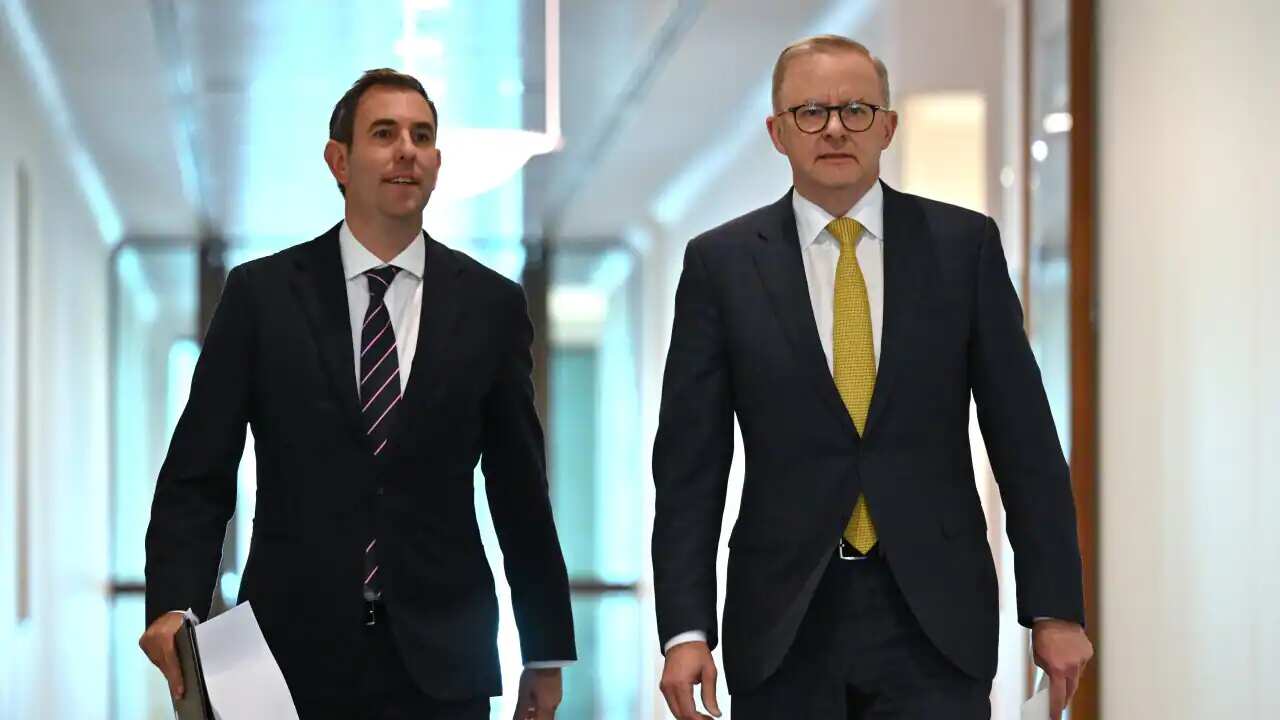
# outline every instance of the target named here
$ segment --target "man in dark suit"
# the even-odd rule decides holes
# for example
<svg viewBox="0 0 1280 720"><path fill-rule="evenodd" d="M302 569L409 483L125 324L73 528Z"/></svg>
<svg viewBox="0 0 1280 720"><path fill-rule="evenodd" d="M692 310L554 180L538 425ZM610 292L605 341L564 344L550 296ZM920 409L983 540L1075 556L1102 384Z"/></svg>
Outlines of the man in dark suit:
<svg viewBox="0 0 1280 720"><path fill-rule="evenodd" d="M139 643L168 679L175 696L183 691L172 647L183 608L207 618L223 539L236 500L235 476L247 424L253 429L258 468L255 526L239 599L250 603L277 660L303 718L488 718L489 697L500 693L496 598L473 507L473 470L479 460L509 580L525 665L516 718L552 718L561 697L561 667L576 658L567 579L548 498L542 434L533 404L530 345L532 332L521 287L424 234L421 217L440 169L436 109L417 80L388 69L367 72L335 106L324 156L345 198L345 220L318 238L232 270L206 337L187 403L159 476L146 543L147 629Z"/></svg>
<svg viewBox="0 0 1280 720"><path fill-rule="evenodd" d="M879 157L897 128L884 66L859 44L839 36L819 36L784 49L775 67L769 135L792 166L794 188L782 199L703 234L688 244L677 295L653 465L657 493L653 551L658 628L666 659L661 688L674 716L698 719L692 685L701 684L704 706L716 716L716 556L737 416L747 457L740 512L730 538L722 652L735 718L989 718L989 690L996 666L997 584L972 467L968 431L971 392L1002 495L1015 554L1020 622L1033 629L1034 657L1052 678L1055 714L1067 703L1092 649L1083 629L1082 577L1068 473L993 221L977 213L895 191L879 181Z"/></svg>

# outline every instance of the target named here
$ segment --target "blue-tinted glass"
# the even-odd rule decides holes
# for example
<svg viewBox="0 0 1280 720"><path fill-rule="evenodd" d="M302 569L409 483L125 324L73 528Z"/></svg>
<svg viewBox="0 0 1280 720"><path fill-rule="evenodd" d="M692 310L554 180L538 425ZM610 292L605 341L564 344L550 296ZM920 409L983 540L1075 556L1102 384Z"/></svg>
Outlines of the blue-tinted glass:
<svg viewBox="0 0 1280 720"><path fill-rule="evenodd" d="M594 577L596 573L595 557L598 516L595 509L598 490L595 469L596 447L596 352L589 348L554 349L549 365L550 423L549 471L555 517L570 577Z"/></svg>
<svg viewBox="0 0 1280 720"><path fill-rule="evenodd" d="M645 540L642 513L643 485L649 480L643 450L636 342L640 316L633 256L621 247L603 247L553 254L551 282L549 381L551 490L557 523L573 578L624 584L637 582L643 571Z"/></svg>
<svg viewBox="0 0 1280 720"><path fill-rule="evenodd" d="M640 615L640 604L635 595L628 593L574 597L573 606L579 661L565 670L564 683L565 697L558 717L606 720L629 720L640 716L640 683L644 656L642 650L643 633L651 626Z"/></svg>
<svg viewBox="0 0 1280 720"><path fill-rule="evenodd" d="M145 619L144 599L141 595L118 596L112 604L110 614L110 642L112 717L118 720L171 720L173 713L163 676L152 666L137 644Z"/></svg>
<svg viewBox="0 0 1280 720"><path fill-rule="evenodd" d="M1033 145L1031 172L1028 309L1031 343L1041 370L1046 392L1064 451L1070 454L1070 299L1069 202L1070 178L1069 155L1071 143L1070 132L1049 132L1041 120L1052 114L1070 112L1068 52L1068 28L1063 21L1062 0L1036 0L1031 13L1041 24L1034 33L1036 40L1032 61L1031 117L1036 119L1030 128Z"/></svg>
<svg viewBox="0 0 1280 720"><path fill-rule="evenodd" d="M113 444L111 572L116 581L141 581L145 562L143 543L155 482L176 417L186 396L191 366L198 349L195 344L198 290L196 249L189 247L149 248L125 246L115 255L114 275L116 298L112 337L114 351L112 389Z"/></svg>
<svg viewBox="0 0 1280 720"><path fill-rule="evenodd" d="M642 641L652 626L641 614L637 593L626 588L641 580L646 553L642 495L648 475L643 449L636 342L640 318L634 258L628 250L613 245L554 252L551 267L548 376L550 481L556 521L571 577L585 587L612 584L623 589L600 594L595 590L576 592L573 605L579 662L565 670L565 697L559 716L570 718L635 718L641 715L641 687L647 666Z"/></svg>

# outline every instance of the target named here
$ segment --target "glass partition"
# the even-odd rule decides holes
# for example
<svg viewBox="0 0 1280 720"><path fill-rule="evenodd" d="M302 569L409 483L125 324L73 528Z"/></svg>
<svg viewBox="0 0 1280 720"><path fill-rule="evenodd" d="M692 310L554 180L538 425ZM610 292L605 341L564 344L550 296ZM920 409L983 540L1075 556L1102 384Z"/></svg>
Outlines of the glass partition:
<svg viewBox="0 0 1280 720"><path fill-rule="evenodd" d="M637 336L640 328L639 281L636 258L630 249L612 242L557 249L551 254L548 307L549 325L549 467L553 506L573 589L573 603L580 661L566 670L564 717L621 720L642 716L642 684L647 661L644 652L644 633L651 632L650 618L641 616L638 587L647 555L642 493L648 477L641 430Z"/></svg>
<svg viewBox="0 0 1280 720"><path fill-rule="evenodd" d="M1070 305L1069 301L1070 257L1069 248L1070 158L1072 119L1070 102L1068 0L1033 0L1030 15L1030 76L1028 104L1029 199L1028 286L1025 291L1030 339L1041 368L1048 397L1064 452L1070 455L1070 341Z"/></svg>
<svg viewBox="0 0 1280 720"><path fill-rule="evenodd" d="M137 641L144 627L144 541L155 483L172 430L185 403L197 353L198 251L191 246L126 243L114 253L112 266L111 371L112 454L109 562L113 593L110 618L112 718L172 718L172 711L163 679L138 649Z"/></svg>

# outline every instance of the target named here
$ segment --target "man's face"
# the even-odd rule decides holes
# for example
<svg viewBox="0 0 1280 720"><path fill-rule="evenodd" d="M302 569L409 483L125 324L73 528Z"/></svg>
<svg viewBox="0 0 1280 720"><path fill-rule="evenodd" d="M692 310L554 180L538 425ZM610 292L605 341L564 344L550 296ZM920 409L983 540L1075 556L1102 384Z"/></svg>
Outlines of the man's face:
<svg viewBox="0 0 1280 720"><path fill-rule="evenodd" d="M879 155L889 146L896 128L896 114L876 111L872 125L863 132L852 132L845 128L837 113L831 113L824 128L810 135L798 129L792 113L783 112L767 119L766 123L776 150L788 156L797 190L809 197L847 190L868 189L879 175ZM881 106L885 103L879 79L872 61L862 54L851 51L819 51L805 53L790 60L779 89L779 111L810 102L825 106L846 104L855 101Z"/></svg>
<svg viewBox="0 0 1280 720"><path fill-rule="evenodd" d="M402 219L421 214L435 186L441 158L436 142L436 119L425 99L414 91L391 86L374 85L361 96L355 112L352 143L348 146L331 140L326 148L326 158L336 180L344 185L348 209L369 218Z"/></svg>

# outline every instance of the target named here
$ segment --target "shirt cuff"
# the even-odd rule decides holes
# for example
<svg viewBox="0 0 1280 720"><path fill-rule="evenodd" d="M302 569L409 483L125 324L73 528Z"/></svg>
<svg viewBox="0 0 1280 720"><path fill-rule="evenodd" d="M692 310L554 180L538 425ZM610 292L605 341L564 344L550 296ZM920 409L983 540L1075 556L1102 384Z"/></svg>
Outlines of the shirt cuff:
<svg viewBox="0 0 1280 720"><path fill-rule="evenodd" d="M525 664L523 668L532 670L547 669L558 669L563 668L575 662L571 660L550 660L546 661L532 661Z"/></svg>
<svg viewBox="0 0 1280 720"><path fill-rule="evenodd" d="M1066 620L1049 616L1037 616L1032 619L1032 625L1033 627L1038 623L1043 621L1054 620L1065 622L1075 625L1081 625L1078 621L1070 620Z"/></svg>
<svg viewBox="0 0 1280 720"><path fill-rule="evenodd" d="M707 636L704 631L696 630L692 630L677 634L667 641L663 648L663 653L666 654L673 647L677 645L692 642L707 642Z"/></svg>

